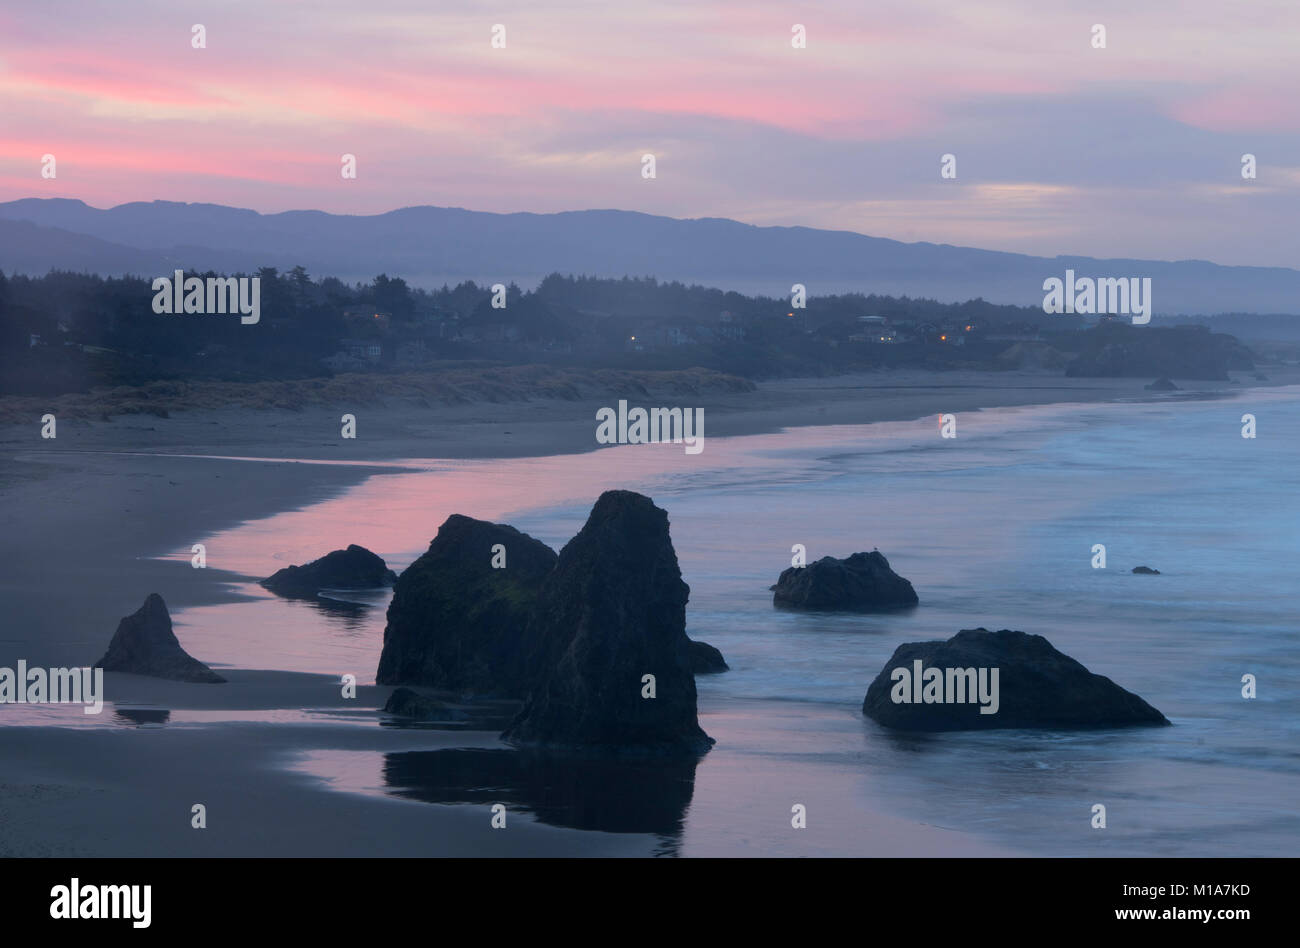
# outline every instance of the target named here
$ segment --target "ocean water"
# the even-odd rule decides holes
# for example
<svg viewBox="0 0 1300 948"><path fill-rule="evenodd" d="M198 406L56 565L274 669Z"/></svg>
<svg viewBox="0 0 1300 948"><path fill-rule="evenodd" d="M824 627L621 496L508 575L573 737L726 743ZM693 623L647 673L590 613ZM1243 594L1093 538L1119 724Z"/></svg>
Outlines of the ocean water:
<svg viewBox="0 0 1300 948"><path fill-rule="evenodd" d="M687 633L721 648L732 671L698 678L701 724L719 743L699 764L653 767L557 761L500 748L423 748L416 728L407 753L356 750L305 754L290 764L338 791L381 794L423 805L465 806L500 798L537 820L593 832L645 832L661 839L661 852L688 855L864 855L909 853L909 826L936 830L915 851L947 853L945 829L1009 852L1055 855L1295 855L1300 848L1300 664L1297 647L1300 545L1300 390L1277 389L1212 400L1179 399L960 412L956 439L940 439L937 420L787 430L778 434L707 440L703 454L687 456L680 445L622 446L582 455L503 461L405 460L340 496L206 538L209 564L259 577L355 541L377 552L399 571L419 555L451 512L509 523L558 548L579 529L599 491L616 487L643 491L667 510L683 576L691 587ZM860 714L864 691L898 645L980 627L1030 631L1159 708L1175 727L1078 732L1016 731L915 735L886 731ZM249 583L246 602L185 610L173 617L186 650L215 666L375 676L388 594L341 594L316 602L281 600ZM873 616L776 611L768 588L790 561L796 543L812 558L878 548L916 588L922 604L908 613ZM171 720L116 718L118 724L220 726L221 713L176 712ZM1258 437L1240 437L1244 412L1257 416ZM791 829L791 808L806 806L808 829ZM1106 546L1107 568L1092 568L1094 543ZM1245 674L1257 676L1257 698L1240 694ZM1106 806L1107 828L1092 828L1094 804ZM353 715L358 726L378 727L379 716ZM1158 568L1160 576L1131 575L1138 564Z"/></svg>

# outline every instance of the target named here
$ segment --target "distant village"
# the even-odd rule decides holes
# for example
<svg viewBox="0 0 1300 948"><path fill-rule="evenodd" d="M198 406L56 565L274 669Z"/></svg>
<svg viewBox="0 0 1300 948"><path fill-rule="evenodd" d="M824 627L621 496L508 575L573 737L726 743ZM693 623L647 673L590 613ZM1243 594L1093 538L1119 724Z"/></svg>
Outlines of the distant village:
<svg viewBox="0 0 1300 948"><path fill-rule="evenodd" d="M529 292L515 285L482 286L469 282L427 291L386 275L353 286L331 277L313 280L300 267L283 274L267 267L254 275L261 281L261 320L253 327L228 318L151 312L149 280L54 272L42 277L0 277L0 394L76 392L103 385L138 385L171 377L248 381L317 377L342 373L412 371L452 364L548 364L562 367L658 370L705 368L749 378L826 375L881 368L1033 370L1072 374L1181 374L1220 379L1230 367L1250 367L1250 353L1234 339L1193 324L1173 329L1128 326L1123 318L1046 315L1040 308L999 305L976 299L955 305L931 300L855 294L809 297L805 307L792 307L789 301L643 278L614 279L552 274Z"/></svg>
<svg viewBox="0 0 1300 948"><path fill-rule="evenodd" d="M341 314L348 333L339 340L339 349L322 361L333 371L358 371L390 364L408 367L457 356L530 356L544 360L567 356L583 361L613 357L623 366L637 360L653 363L656 357L752 350L777 345L810 355L822 350L844 349L837 361L889 359L889 354L875 347L895 347L900 356L924 346L961 350L971 343L971 352L1000 344L1003 349L1019 342L1044 342L1044 333L1063 330L1032 311L1020 322L1003 312L991 319L984 315L930 313L890 315L870 311L865 297L813 300L808 308L788 309L777 301L750 299L742 309L706 309L697 302L681 308L666 305L656 312L620 312L616 305L608 309L586 307L544 289L532 294L507 294L506 306L495 309L483 301L467 311L432 302L405 318L365 305L346 306ZM899 308L944 309L928 301L898 301Z"/></svg>

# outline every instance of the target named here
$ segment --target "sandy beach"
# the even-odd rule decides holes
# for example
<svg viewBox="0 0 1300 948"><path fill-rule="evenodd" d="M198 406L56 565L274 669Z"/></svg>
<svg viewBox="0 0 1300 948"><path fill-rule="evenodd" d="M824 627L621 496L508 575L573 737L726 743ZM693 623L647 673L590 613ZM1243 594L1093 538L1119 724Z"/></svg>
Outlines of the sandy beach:
<svg viewBox="0 0 1300 948"><path fill-rule="evenodd" d="M357 404L290 412L177 412L168 417L128 416L106 421L60 421L57 439L42 440L39 421L0 428L0 555L6 565L0 583L6 618L0 638L0 665L88 665L101 656L119 618L133 612L149 592L162 592L171 610L238 599L229 583L249 579L214 568L195 570L180 555L201 540L236 524L314 503L395 468L388 462L411 458L517 458L593 452L596 402L540 400L435 407ZM355 700L344 699L335 678L273 670L233 670L223 686L190 685L116 674L106 675L108 701L231 715L223 728L2 727L0 749L8 774L0 787L0 855L647 855L654 844L642 835L583 832L518 819L507 834L491 831L486 814L466 808L419 806L379 795L325 792L322 780L293 766L302 755L353 749L380 751L499 745L494 732L454 733L356 726L357 715L371 721L391 689L362 686ZM703 401L706 439L779 431L783 428L909 420L996 407L1151 398L1140 379L1069 379L1033 373L891 373L767 382L751 393L714 394ZM984 840L881 813L872 829L878 855L1006 855ZM237 717L239 710L309 709L341 716L294 729ZM1300 371L1271 369L1268 383L1182 383L1181 397L1300 382ZM190 829L190 807L208 806L209 831ZM344 411L357 415L357 438L341 439L339 418Z"/></svg>

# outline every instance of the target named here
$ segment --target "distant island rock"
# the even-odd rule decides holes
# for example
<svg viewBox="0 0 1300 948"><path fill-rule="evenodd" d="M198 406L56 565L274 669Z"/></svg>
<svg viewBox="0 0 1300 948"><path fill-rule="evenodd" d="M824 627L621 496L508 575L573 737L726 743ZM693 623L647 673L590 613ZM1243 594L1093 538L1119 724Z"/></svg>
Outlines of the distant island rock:
<svg viewBox="0 0 1300 948"><path fill-rule="evenodd" d="M96 665L107 671L120 672L195 683L225 683L225 679L184 651L174 633L170 616L164 601L158 593L151 593L137 611L121 620L105 654Z"/></svg>
<svg viewBox="0 0 1300 948"><path fill-rule="evenodd" d="M1160 571L1143 565L1133 568L1131 572L1134 574L1155 575L1160 575Z"/></svg>
<svg viewBox="0 0 1300 948"><path fill-rule="evenodd" d="M361 546L353 544L342 550L336 550L303 566L292 565L278 571L259 584L280 595L295 597L314 597L321 589L358 589L375 588L394 584L398 577L379 556Z"/></svg>
<svg viewBox="0 0 1300 948"><path fill-rule="evenodd" d="M549 646L541 663L542 675L522 709L501 736L512 743L614 753L686 755L704 753L713 742L698 725L695 681L685 629L685 609L689 594L670 539L667 513L636 492L617 490L602 493L582 530L561 550L554 572L547 579L534 611L535 636ZM643 697L650 685L646 676L653 676L654 697Z"/></svg>
<svg viewBox="0 0 1300 948"><path fill-rule="evenodd" d="M454 514L443 523L429 547L398 579L387 615L383 647L376 675L377 684L421 685L488 696L524 698L539 671L537 645L526 639L532 609L544 580L553 570L558 557L548 546L514 528ZM494 568L493 560L506 565Z"/></svg>
<svg viewBox="0 0 1300 948"><path fill-rule="evenodd" d="M907 643L899 646L866 691L862 713L886 727L914 731L946 731L1009 728L1089 729L1144 725L1169 725L1168 719L1144 700L1055 649L1044 637L1011 630L992 631L981 629L963 630L949 640ZM981 668L985 679L977 685L974 698L966 686L970 677L956 673L961 669L973 670L978 683ZM925 702L927 681L933 696L951 700ZM937 682L927 672L937 669L942 674ZM981 713L981 708L997 705L994 713ZM981 703L983 695L997 696ZM919 666L921 682L914 682Z"/></svg>
<svg viewBox="0 0 1300 948"><path fill-rule="evenodd" d="M883 554L873 551L856 553L845 559L825 557L803 567L790 567L782 572L774 587L773 606L792 609L855 611L859 612L884 611L917 606L918 598L910 582L893 571Z"/></svg>
<svg viewBox="0 0 1300 948"><path fill-rule="evenodd" d="M1174 382L1167 378L1160 378L1146 385L1145 389L1151 391L1176 391L1181 390Z"/></svg>
<svg viewBox="0 0 1300 948"><path fill-rule="evenodd" d="M715 647L704 642L693 640L687 640L688 656L691 663L692 671L696 674L710 674L728 671L729 667L720 651Z"/></svg>

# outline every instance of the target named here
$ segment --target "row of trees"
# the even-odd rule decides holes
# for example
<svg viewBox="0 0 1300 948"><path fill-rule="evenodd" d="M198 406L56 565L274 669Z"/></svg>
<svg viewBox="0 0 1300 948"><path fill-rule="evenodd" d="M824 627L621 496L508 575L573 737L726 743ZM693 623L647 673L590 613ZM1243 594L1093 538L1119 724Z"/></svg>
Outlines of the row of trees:
<svg viewBox="0 0 1300 948"><path fill-rule="evenodd" d="M425 358L519 361L568 361L575 364L673 368L700 365L752 376L837 371L882 354L853 351L833 343L864 314L917 321L1039 324L1057 331L1063 324L1035 308L998 306L977 300L961 304L854 294L814 298L791 320L790 300L747 296L718 289L643 278L614 279L552 274L530 293L512 284L506 288L506 309L494 307L492 288L471 282L425 290L383 273L366 283L347 284L333 276L315 280L300 266L285 272L265 267L250 275L261 279L261 322L248 327L231 315L164 316L153 313L151 280L143 277L106 277L59 271L40 276L0 275L0 392L58 392L105 384L136 384L160 378L211 377L240 380L308 377L329 374L324 361L344 350L349 339L383 337L384 368L393 364L393 352L412 342ZM658 329L662 336L692 341L647 354L629 337ZM732 314L727 326L744 325L744 333L716 331L723 311ZM368 313L387 314L382 322L355 317Z"/></svg>

